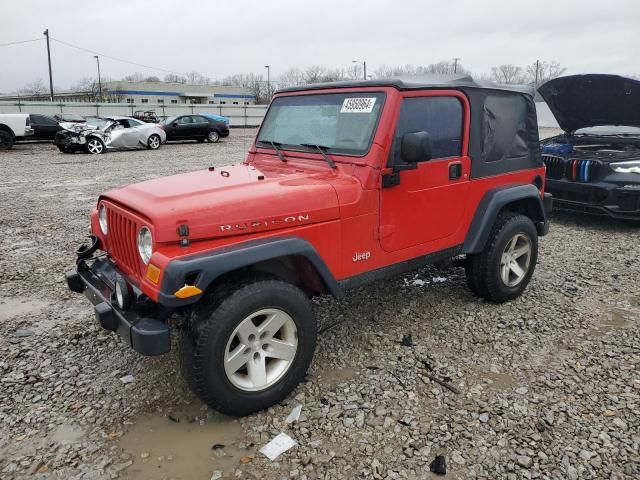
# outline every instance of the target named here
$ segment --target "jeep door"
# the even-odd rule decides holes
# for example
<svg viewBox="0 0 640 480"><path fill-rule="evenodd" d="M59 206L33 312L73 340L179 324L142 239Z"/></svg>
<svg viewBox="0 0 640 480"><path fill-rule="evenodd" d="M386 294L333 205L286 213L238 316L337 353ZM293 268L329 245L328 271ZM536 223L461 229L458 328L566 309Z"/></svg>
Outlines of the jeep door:
<svg viewBox="0 0 640 480"><path fill-rule="evenodd" d="M470 161L467 155L468 144L469 106L468 101L462 93L455 91L429 91L425 92L405 92L402 98L392 146L387 166L393 169L395 181L388 182L381 190L380 213L380 244L384 251L396 251L418 245L424 245L427 252L451 246L446 239L453 236L462 227L466 204L466 195L469 185ZM403 155L402 142L403 136L414 132L426 132L430 145L431 154L417 160L407 161L408 154ZM430 249L428 243L438 241L438 245Z"/></svg>

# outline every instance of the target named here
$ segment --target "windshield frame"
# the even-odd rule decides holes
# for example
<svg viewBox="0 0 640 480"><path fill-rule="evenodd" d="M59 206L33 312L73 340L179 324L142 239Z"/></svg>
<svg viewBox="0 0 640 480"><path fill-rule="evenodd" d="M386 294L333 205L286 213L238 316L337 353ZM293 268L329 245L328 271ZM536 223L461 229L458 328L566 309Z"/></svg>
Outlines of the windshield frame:
<svg viewBox="0 0 640 480"><path fill-rule="evenodd" d="M381 119L383 115L388 97L388 91L382 88L360 89L328 89L320 91L316 90L312 90L308 93L298 92L294 94L285 94L274 97L255 137L254 143L255 147L269 150L274 150L273 146L268 144L266 140L259 140L260 135L268 117L272 109L273 103L279 98L319 96L323 95L376 94L381 94L379 113L373 126L367 146L362 153L347 153L339 151L335 151L331 148L324 149L326 154L338 157L363 158L369 154L375 138L377 134ZM316 148L295 144L282 143L277 145L282 150L320 155Z"/></svg>

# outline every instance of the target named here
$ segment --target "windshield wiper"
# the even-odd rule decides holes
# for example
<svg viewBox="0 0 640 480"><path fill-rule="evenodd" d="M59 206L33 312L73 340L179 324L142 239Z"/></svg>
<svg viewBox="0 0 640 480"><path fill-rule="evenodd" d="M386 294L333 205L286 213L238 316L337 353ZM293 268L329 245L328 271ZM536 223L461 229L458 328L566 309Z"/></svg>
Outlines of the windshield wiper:
<svg viewBox="0 0 640 480"><path fill-rule="evenodd" d="M268 140L259 140L259 142L264 143L271 145L274 150L276 151L277 155L282 162L287 162L287 160L284 155L281 149L282 143L274 141Z"/></svg>
<svg viewBox="0 0 640 480"><path fill-rule="evenodd" d="M303 143L299 145L306 147L311 148L318 150L318 152L320 152L324 159L332 169L336 169L337 167L334 161L327 155L325 151L329 149L330 147L325 146L316 144L307 143Z"/></svg>

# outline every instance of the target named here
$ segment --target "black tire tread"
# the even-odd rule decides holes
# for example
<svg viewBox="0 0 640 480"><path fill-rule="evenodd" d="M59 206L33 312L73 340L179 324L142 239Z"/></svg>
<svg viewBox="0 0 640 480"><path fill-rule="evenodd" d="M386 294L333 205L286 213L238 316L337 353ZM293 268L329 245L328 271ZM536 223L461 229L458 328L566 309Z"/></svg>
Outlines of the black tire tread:
<svg viewBox="0 0 640 480"><path fill-rule="evenodd" d="M278 280L259 276L240 279L236 282L224 283L214 290L204 299L195 306L186 322L180 341L181 369L186 382L193 392L205 403L215 410L228 415L241 416L266 407L254 408L250 406L225 402L220 401L220 394L215 391L217 385L212 385L206 381L205 369L210 368L203 359L203 355L211 342L211 335L218 326L216 320L222 318L233 315L233 311L237 306L240 298L250 297L271 288L288 289L287 295L294 297L298 295L300 300L308 302L306 295L299 289L292 284ZM276 385L286 395L303 378L299 378L290 389L286 386L282 380ZM312 333L312 342L315 348L315 327ZM296 373L289 371L288 376Z"/></svg>

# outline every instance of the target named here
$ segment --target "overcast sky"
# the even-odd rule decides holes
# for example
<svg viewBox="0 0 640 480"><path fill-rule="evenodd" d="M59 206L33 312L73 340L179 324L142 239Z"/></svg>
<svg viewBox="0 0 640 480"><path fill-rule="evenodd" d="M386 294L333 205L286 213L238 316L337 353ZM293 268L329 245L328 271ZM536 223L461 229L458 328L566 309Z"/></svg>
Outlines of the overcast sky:
<svg viewBox="0 0 640 480"><path fill-rule="evenodd" d="M524 2L503 0L362 0L358 1L340 0L306 1L302 0L188 1L155 0L151 1L109 0L104 2L3 0L0 21L0 44L38 38L49 27L51 37L102 53L164 70L148 69L101 57L102 75L117 79L135 72L162 77L169 71L180 73L195 70L217 80L229 74L248 72L265 73L264 65L271 64L272 79L292 66L303 68L315 64L331 67L350 67L352 59L365 59L371 72L381 64L395 65L402 64L424 65L460 56L463 66L476 74L488 72L491 66L506 63L525 65L538 59L561 62L569 74L590 72L640 75L640 0L541 0ZM12 91L38 79L48 82L45 42L38 42L0 47L0 92ZM51 41L54 85L66 89L81 77L96 76L94 55Z"/></svg>

